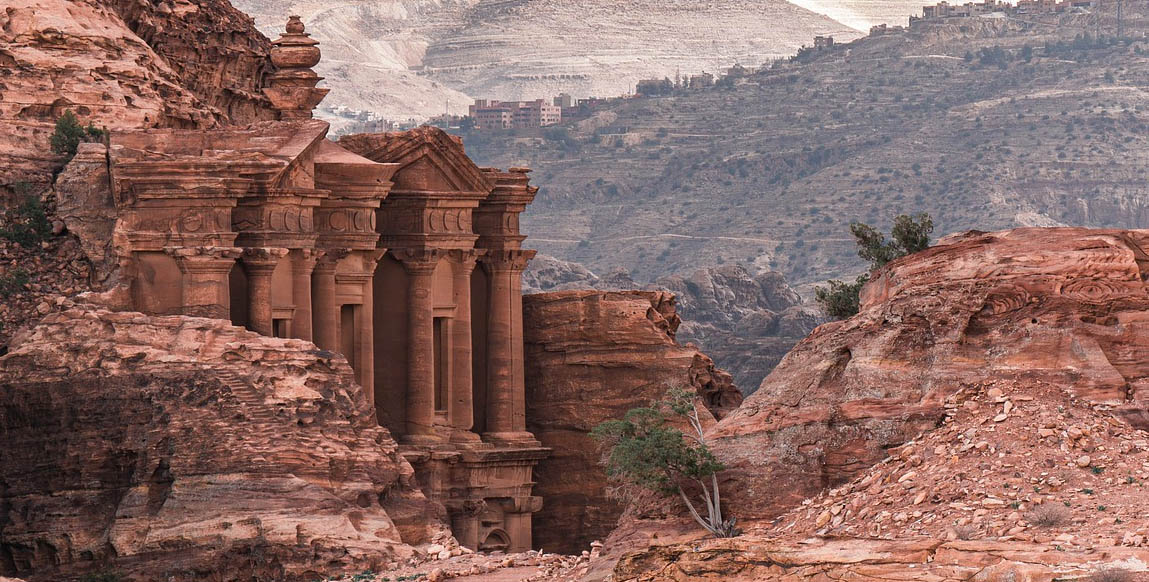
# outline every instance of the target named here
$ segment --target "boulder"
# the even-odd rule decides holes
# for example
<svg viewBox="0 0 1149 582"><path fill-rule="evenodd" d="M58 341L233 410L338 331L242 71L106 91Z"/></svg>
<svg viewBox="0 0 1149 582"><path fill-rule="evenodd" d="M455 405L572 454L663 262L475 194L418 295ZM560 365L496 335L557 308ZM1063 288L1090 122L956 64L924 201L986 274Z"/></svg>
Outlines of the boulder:
<svg viewBox="0 0 1149 582"><path fill-rule="evenodd" d="M0 362L0 488L4 502L0 523L0 573L41 582L109 568L127 573L129 580L191 580L210 572L216 580L260 579L313 580L336 572L376 569L412 554L411 544L425 543L444 530L442 507L429 504L413 481L413 468L401 457L389 432L374 422L374 411L344 358L303 341L263 337L218 320L109 311L64 301L34 329L15 338Z"/></svg>
<svg viewBox="0 0 1149 582"><path fill-rule="evenodd" d="M647 405L663 396L669 388L686 387L698 393L712 415L720 417L739 404L743 398L726 373L716 368L712 360L694 348L681 346L674 340L679 321L673 295L662 291L568 291L524 296L524 324L528 429L553 453L536 468L536 494L546 499L542 511L534 516L535 546L551 551L576 553L587 548L592 540L603 538L614 527L622 510L621 504L607 495L607 480L589 432L602 421L621 417L630 408Z"/></svg>

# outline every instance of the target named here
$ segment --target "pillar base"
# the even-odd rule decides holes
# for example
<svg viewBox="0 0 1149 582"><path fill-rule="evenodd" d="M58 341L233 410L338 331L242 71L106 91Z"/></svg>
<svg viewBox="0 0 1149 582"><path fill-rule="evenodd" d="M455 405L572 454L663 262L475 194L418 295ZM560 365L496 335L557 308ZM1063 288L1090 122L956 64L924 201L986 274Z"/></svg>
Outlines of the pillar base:
<svg viewBox="0 0 1149 582"><path fill-rule="evenodd" d="M454 443L476 443L481 442L480 436L474 432L456 429L451 432L449 436L449 442Z"/></svg>
<svg viewBox="0 0 1149 582"><path fill-rule="evenodd" d="M482 434L482 441L499 445L512 445L524 447L540 447L541 444L532 433L524 431L517 431L515 432L487 432Z"/></svg>
<svg viewBox="0 0 1149 582"><path fill-rule="evenodd" d="M406 435L401 435L398 440L401 444L420 445L431 445L440 444L444 442L442 438L436 435L418 434L408 434Z"/></svg>

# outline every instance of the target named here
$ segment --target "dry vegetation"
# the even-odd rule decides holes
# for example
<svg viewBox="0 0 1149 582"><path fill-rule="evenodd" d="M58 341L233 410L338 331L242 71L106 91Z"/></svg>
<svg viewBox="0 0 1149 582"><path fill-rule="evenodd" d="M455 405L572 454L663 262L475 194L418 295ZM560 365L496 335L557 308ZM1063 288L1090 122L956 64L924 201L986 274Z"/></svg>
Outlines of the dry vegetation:
<svg viewBox="0 0 1149 582"><path fill-rule="evenodd" d="M937 219L939 234L966 229L996 229L1025 224L1149 227L1144 188L1147 169L1139 161L1149 149L1149 96L1141 88L1149 68L1149 42L1100 40L1094 35L1115 29L1111 14L1051 18L1040 26L1008 19L966 19L873 37L752 74L732 86L659 98L629 100L582 121L534 135L467 134L468 148L482 163L503 166L525 164L535 168L534 180L544 188L525 221L533 246L604 273L616 266L628 268L640 283L700 266L734 263L779 270L800 286L859 273L864 265L855 256L847 225L856 219L885 229L897 213L926 211ZM1139 36L1145 32L1149 3L1126 2L1126 31Z"/></svg>

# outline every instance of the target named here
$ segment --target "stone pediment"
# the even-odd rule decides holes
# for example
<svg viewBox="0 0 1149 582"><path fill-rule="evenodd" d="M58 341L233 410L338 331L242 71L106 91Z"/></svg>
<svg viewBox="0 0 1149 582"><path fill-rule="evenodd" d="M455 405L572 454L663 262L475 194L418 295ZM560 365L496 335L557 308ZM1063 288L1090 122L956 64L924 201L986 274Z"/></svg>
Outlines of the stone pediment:
<svg viewBox="0 0 1149 582"><path fill-rule="evenodd" d="M180 130L170 129L115 132L110 137L110 161L118 200L144 184L167 180L177 191L182 181L202 176L205 168L210 168L213 176L222 179L248 179L254 191L301 185L290 183L299 180L309 181L311 155L325 138L329 126L326 122L309 120L297 122L264 122L241 128L201 130Z"/></svg>
<svg viewBox="0 0 1149 582"><path fill-rule="evenodd" d="M495 185L465 153L461 140L437 128L425 126L410 131L346 136L339 140L339 145L352 152L377 162L398 164L399 168L392 180L396 183L391 193L398 195L419 193L448 192L476 194L486 196Z"/></svg>

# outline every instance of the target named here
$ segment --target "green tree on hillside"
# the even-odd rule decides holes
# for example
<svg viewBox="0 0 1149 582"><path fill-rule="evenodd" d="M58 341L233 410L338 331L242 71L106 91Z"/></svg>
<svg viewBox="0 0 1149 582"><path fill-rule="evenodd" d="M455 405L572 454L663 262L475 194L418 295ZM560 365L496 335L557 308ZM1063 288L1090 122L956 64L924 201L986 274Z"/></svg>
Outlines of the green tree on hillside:
<svg viewBox="0 0 1149 582"><path fill-rule="evenodd" d="M867 224L856 222L850 224L851 233L854 237L858 255L870 263L870 273L896 259L928 248L934 225L932 217L927 213L920 213L912 216L903 214L896 217L890 233L892 240L887 240L882 232ZM869 273L858 277L853 283L846 283L839 280L830 280L827 287L816 287L815 292L816 299L828 316L837 319L847 318L858 313L860 306L860 291L870 277Z"/></svg>
<svg viewBox="0 0 1149 582"><path fill-rule="evenodd" d="M616 483L666 495L680 496L694 520L717 537L734 537L742 533L736 526L736 518L723 518L717 474L726 467L711 453L706 443L694 395L686 389L675 389L668 392L665 399L651 406L630 409L622 419L603 422L594 429L591 436L599 443L608 477ZM688 421L693 434L687 435L670 424L672 418ZM697 488L697 497L704 503L704 514L699 512L687 490Z"/></svg>
<svg viewBox="0 0 1149 582"><path fill-rule="evenodd" d="M102 138L106 132L96 127L91 122L86 128L81 124L75 114L70 110L66 110L62 116L56 121L54 134L50 137L50 145L53 152L65 156L65 162L69 161L74 157L81 142L94 142Z"/></svg>

